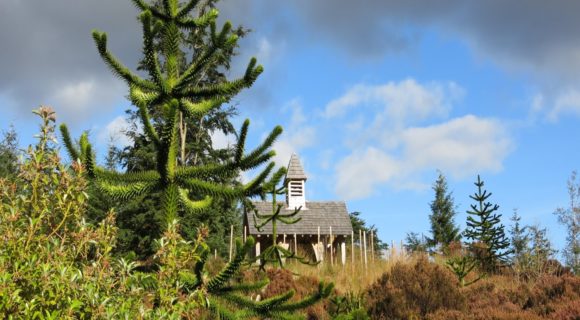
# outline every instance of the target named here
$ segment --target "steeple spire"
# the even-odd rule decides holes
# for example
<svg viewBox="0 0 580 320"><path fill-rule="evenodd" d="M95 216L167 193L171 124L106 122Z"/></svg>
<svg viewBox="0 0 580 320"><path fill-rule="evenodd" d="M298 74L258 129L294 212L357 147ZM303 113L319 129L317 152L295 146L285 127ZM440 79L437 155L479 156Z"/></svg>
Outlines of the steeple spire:
<svg viewBox="0 0 580 320"><path fill-rule="evenodd" d="M306 209L305 202L305 182L307 178L299 159L296 154L292 154L288 165L286 178L285 181L287 189L286 197L286 201L288 208L292 209L302 207L302 209Z"/></svg>

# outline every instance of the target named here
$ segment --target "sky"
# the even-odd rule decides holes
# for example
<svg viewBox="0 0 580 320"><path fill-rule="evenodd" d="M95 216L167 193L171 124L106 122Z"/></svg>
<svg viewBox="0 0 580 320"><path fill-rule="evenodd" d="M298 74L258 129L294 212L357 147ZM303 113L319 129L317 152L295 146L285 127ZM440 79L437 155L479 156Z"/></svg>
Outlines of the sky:
<svg viewBox="0 0 580 320"><path fill-rule="evenodd" d="M247 117L251 122L248 145L257 145L275 125L283 125L284 133L275 146L277 164L286 166L292 152L299 156L307 173L306 200L346 200L349 211L359 211L366 222L377 227L382 241L399 243L411 231L429 236L429 204L435 196L432 187L439 171L446 176L457 207L456 223L464 230L467 209L474 202L468 197L476 191L473 183L480 174L492 196L489 200L499 205L507 230L511 223L508 219L516 209L525 224L546 226L549 237L558 250L564 246L565 231L552 212L569 204L566 184L573 170L579 169L580 97L580 2L576 1L509 0L470 1L384 0L351 1L347 0L242 1L222 0L219 5L221 22L229 20L253 31L240 41L239 55L233 60L232 78L242 74L250 58L255 55L266 70L252 87L233 99L240 115L231 120L238 128ZM141 56L141 33L136 18L138 12L128 0L0 0L0 129L14 124L23 145L30 144L39 124L30 111L42 104L55 108L59 122L67 123L76 136L88 129L97 150L103 155L111 135L118 145L126 144L124 111L129 108L126 85L112 75L97 54L90 33L94 28L107 32L110 50L132 69ZM235 141L217 133L214 140L216 147Z"/></svg>

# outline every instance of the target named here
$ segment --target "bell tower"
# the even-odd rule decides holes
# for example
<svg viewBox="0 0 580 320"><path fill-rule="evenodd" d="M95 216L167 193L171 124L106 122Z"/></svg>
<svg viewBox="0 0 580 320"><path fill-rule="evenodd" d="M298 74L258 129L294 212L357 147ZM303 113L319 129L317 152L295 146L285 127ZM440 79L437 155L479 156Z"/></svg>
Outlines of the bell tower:
<svg viewBox="0 0 580 320"><path fill-rule="evenodd" d="M285 177L286 193L286 204L289 209L294 209L302 206L302 210L306 209L305 200L305 182L307 179L299 159L296 154L292 154L288 165L286 179Z"/></svg>

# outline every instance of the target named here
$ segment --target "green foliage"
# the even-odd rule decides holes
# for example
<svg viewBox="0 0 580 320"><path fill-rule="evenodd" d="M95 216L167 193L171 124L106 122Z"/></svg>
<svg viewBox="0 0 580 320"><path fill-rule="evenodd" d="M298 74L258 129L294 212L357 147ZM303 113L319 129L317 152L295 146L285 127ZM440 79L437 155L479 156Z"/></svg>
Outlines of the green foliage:
<svg viewBox="0 0 580 320"><path fill-rule="evenodd" d="M558 208L554 213L558 218L559 223L566 227L567 232L566 245L563 251L563 255L565 259L566 265L570 267L576 275L580 275L580 182L577 181L577 173L574 171L568 181L569 204L567 208Z"/></svg>
<svg viewBox="0 0 580 320"><path fill-rule="evenodd" d="M86 167L88 175L99 190L114 199L126 201L142 196L160 194L162 217L155 220L160 230L169 222L178 217L181 209L194 214L208 208L214 198L233 200L257 193L265 176L261 174L259 178L244 186L233 186L216 182L215 177L235 176L241 171L254 168L268 161L275 153L268 150L282 130L277 126L260 146L244 156L244 141L239 141L236 153L238 157L225 163L190 166L178 164L179 142L179 114L194 114L201 117L253 83L262 71L262 67L256 65L256 60L252 58L244 76L236 80L204 85L197 81L206 68L214 67L210 58L235 47L238 37L232 33L231 25L228 21L218 33L216 29L217 10L211 10L196 19L189 16L195 5L181 4L175 0L169 0L160 8L138 0L134 0L135 5L143 11L139 17L143 27L144 43L144 69L149 73L150 79L143 79L122 65L107 49L107 35L94 30L93 36L101 57L115 74L127 82L130 89L129 99L138 108L141 122L148 139L152 142L155 153L155 171L120 173L95 166L90 144L85 136L81 137L79 150L72 145L66 126L62 125L61 130L68 150L73 159L78 156ZM209 28L208 45L181 70L178 61L181 54L179 47L180 30L196 30ZM151 121L150 108L155 109L159 118L154 125ZM245 133L250 123L247 119L242 128ZM160 46L154 44L158 38Z"/></svg>
<svg viewBox="0 0 580 320"><path fill-rule="evenodd" d="M486 275L484 274L480 275L474 279L466 282L466 278L475 268L478 264L472 257L465 255L463 256L456 256L449 258L446 262L446 264L450 270L454 273L459 281L461 287L467 286L472 284L482 279Z"/></svg>
<svg viewBox="0 0 580 320"><path fill-rule="evenodd" d="M380 257L381 252L388 250L389 246L388 243L384 242L378 238L378 231L377 227L373 225L369 226L366 225L366 221L361 218L361 212L356 211L349 213L349 217L353 228L353 232L356 238L359 233L359 231L366 232L368 237L371 233L374 235L372 240L374 245L375 251L375 255ZM359 245L363 242L359 239Z"/></svg>
<svg viewBox="0 0 580 320"><path fill-rule="evenodd" d="M330 313L333 319L354 320L365 320L370 319L366 313L365 304L365 297L364 292L358 293L359 294L350 291L343 295L336 295L331 298L330 301L332 303L332 307L329 313Z"/></svg>
<svg viewBox="0 0 580 320"><path fill-rule="evenodd" d="M18 151L18 137L13 125L11 125L9 131L2 131L3 138L0 144L0 178L12 177L17 170L18 164L19 149Z"/></svg>
<svg viewBox="0 0 580 320"><path fill-rule="evenodd" d="M439 175L432 188L435 193L435 199L430 203L431 213L429 216L431 227L431 238L427 238L427 242L430 247L435 247L439 246L445 252L447 248L452 242L459 241L461 237L459 229L454 222L454 218L456 214L454 200L451 193L449 192L446 179L440 171Z"/></svg>
<svg viewBox="0 0 580 320"><path fill-rule="evenodd" d="M235 106L222 107L224 105L213 108L203 115L180 112L178 124L179 152L177 160L179 164L192 166L224 163L230 161L233 155L233 146L223 149L216 149L212 142L212 134L218 132L235 137L236 131L229 118L237 113ZM118 222L121 234L117 251L122 254L131 248L143 259L149 256L153 253L152 235L157 236L161 233L156 224L142 223L142 221L153 221L163 216L162 212L156 205L162 194L156 193L122 203L112 203L118 213ZM236 230L240 230L241 213L239 209L237 200L214 198L207 208L201 212L192 213L188 210L179 209L180 222L184 227L180 229L185 239L192 240L196 237L196 226L206 224L210 230L207 240L208 245L222 255L227 254L227 238L231 224ZM118 165L130 172L156 169L156 157L155 146L138 124L141 120L140 110L130 109L126 111L130 125L126 133L133 143L121 150L115 150L114 157ZM179 30L180 50L176 52L180 73L187 69L187 56L199 57L207 54L207 48L212 44L210 28L196 28L192 33L190 29ZM208 60L196 80L201 85L218 84L227 80L225 73L230 70L230 60L236 53L234 47L228 49L224 48ZM153 105L146 105L153 128L162 125L162 112ZM216 0L200 2L195 9L198 18L215 9ZM217 182L232 186L239 185L237 174L211 177ZM164 46L165 38L158 33L154 37L153 46L160 52ZM232 29L232 34L242 38L248 31L241 27ZM164 10L163 2L159 0L151 3L157 11ZM147 59L142 59L139 65L138 70L147 70Z"/></svg>
<svg viewBox="0 0 580 320"><path fill-rule="evenodd" d="M0 251L0 314L7 318L28 319L99 319L122 318L174 318L183 315L194 316L199 305L197 297L179 295L179 284L172 279L164 278L160 273L144 274L135 271L136 263L125 260L116 260L110 255L115 242L114 214L110 213L97 225L88 224L83 217L87 203L86 184L82 174L84 169L76 162L69 168L61 165L53 134L54 113L50 108L42 107L34 112L43 118L39 142L33 147L29 147L24 160L15 177L9 180L0 179L0 231L3 241ZM153 300L162 302L154 305Z"/></svg>
<svg viewBox="0 0 580 320"><path fill-rule="evenodd" d="M478 175L477 181L474 183L479 190L469 197L477 203L471 205L471 210L467 210L468 215L467 220L467 228L464 233L467 238L472 240L471 245L471 249L474 256L484 271L491 272L496 271L499 265L506 262L507 257L510 253L509 247L510 243L504 232L504 227L500 220L502 215L496 213L500 206L491 204L488 200L492 194L483 189L484 183Z"/></svg>
<svg viewBox="0 0 580 320"><path fill-rule="evenodd" d="M406 233L406 237L404 246L406 251L413 253L423 253L427 252L427 249L428 245L426 241L423 237L420 237L418 233L412 232Z"/></svg>

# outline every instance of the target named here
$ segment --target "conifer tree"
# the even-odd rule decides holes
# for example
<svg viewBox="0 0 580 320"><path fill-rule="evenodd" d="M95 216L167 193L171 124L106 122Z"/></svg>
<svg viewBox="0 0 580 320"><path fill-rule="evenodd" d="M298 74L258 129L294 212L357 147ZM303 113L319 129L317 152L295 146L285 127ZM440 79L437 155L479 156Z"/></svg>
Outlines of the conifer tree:
<svg viewBox="0 0 580 320"><path fill-rule="evenodd" d="M245 140L250 120L245 121L240 132L234 158L228 163L193 166L178 165L179 141L178 130L180 113L200 117L226 102L243 89L251 86L263 69L256 65L256 59L252 58L243 77L230 81L225 80L216 84L200 85L199 81L203 74L224 51L235 47L239 36L232 33L231 23L226 22L221 30L217 31L216 22L218 12L214 9L199 17L193 18L189 15L199 2L194 0L181 4L176 0L164 0L160 9L139 0L132 1L142 12L139 17L143 28L143 36L145 68L151 79L143 79L120 63L107 49L107 37L105 33L93 30L93 37L102 58L114 73L129 85L129 99L138 109L144 132L153 143L156 153L155 170L127 173L123 174L96 166L92 149L86 134L81 135L79 149L73 145L66 126L61 124L61 133L70 156L74 159L80 159L87 168L88 174L102 191L114 198L124 200L154 192L160 192L164 224L177 219L179 207L194 213L207 209L215 197L231 199L259 193L261 184L275 165L271 162L255 179L246 185L233 187L214 182L215 177L235 176L242 170L252 169L270 160L275 153L268 150L283 129L276 127L259 147L248 154L244 154ZM180 59L179 41L180 30L192 31L206 28L210 30L209 43L188 64L182 72L179 67ZM160 115L159 121L153 125L149 108L154 108ZM162 39L160 48L154 44L156 36Z"/></svg>
<svg viewBox="0 0 580 320"><path fill-rule="evenodd" d="M431 237L426 240L429 246L434 247L441 246L444 252L451 242L460 241L461 235L459 229L455 224L454 219L456 214L454 200L451 193L448 190L447 182L445 176L439 171L439 175L432 188L435 193L435 199L430 203L431 213L429 217L431 226Z"/></svg>
<svg viewBox="0 0 580 320"><path fill-rule="evenodd" d="M114 199L126 201L136 197L155 193L160 195L161 222L171 229L176 223L180 209L195 215L206 210L216 198L233 199L263 194L263 183L275 166L272 161L249 184L232 186L220 182L224 179L238 175L240 171L252 169L268 162L275 154L270 148L283 129L278 126L270 133L263 143L249 153L245 153L245 144L250 120L245 121L238 135L238 141L232 159L223 163L193 164L179 161L179 136L180 114L202 117L226 102L243 89L251 86L262 71L262 67L256 65L256 59L252 58L243 77L232 81L224 80L218 83L206 84L200 81L204 74L223 53L235 47L238 38L228 21L219 32L216 26L217 10L211 10L199 17L192 18L190 14L198 4L199 0L192 0L182 3L177 0L163 0L160 7L149 4L142 0L131 0L142 12L139 17L143 27L144 56L144 69L149 73L150 79L143 79L121 64L107 49L107 35L94 30L93 35L100 55L113 72L128 83L130 101L137 107L142 126L155 151L154 170L123 173L97 166L93 152L86 133L81 135L78 147L73 144L65 124L60 127L64 143L71 158L82 163L89 177L100 191ZM277 319L287 319L296 311L312 304L329 295L333 286L320 283L318 291L302 301L290 302L294 292L290 291L263 301L255 301L237 294L261 288L265 283L245 284L233 284L233 277L238 272L248 250L255 242L251 237L244 243L238 242L236 256L217 276L208 280L202 275L208 252L201 242L201 256L193 270L181 270L179 283L183 294L199 294L206 297L206 306L223 319L239 319L255 317ZM209 27L209 42L186 64L185 68L180 69L181 57L179 47L180 29L192 32ZM233 311L223 305L224 300L231 306L237 306L238 311ZM158 117L157 121L151 122L153 112L149 110L156 110ZM158 45L154 44L156 37L160 38Z"/></svg>
<svg viewBox="0 0 580 320"><path fill-rule="evenodd" d="M224 104L201 116L180 113L178 129L179 143L179 153L178 160L181 165L186 164L191 165L229 162L233 156L233 146L223 149L216 149L212 142L211 134L219 131L225 135L236 136L236 131L229 118L237 113L235 106ZM120 234L116 251L123 254L128 251L132 251L142 258L150 256L154 250L153 240L159 237L161 233L154 224L143 223L143 221L155 221L164 215L155 205L161 197L156 192L127 201L115 203L117 215L117 224ZM188 241L196 238L196 225L205 224L211 229L206 243L221 254L227 253L227 235L232 225L239 230L241 215L237 200L214 198L212 204L201 214L190 214L186 211L179 210L182 236ZM133 143L122 149L113 151L118 165L123 167L128 173L155 169L155 149L152 142L140 128L138 124L140 120L138 111L126 109L129 126L125 133ZM187 68L187 56L196 56L206 47L210 34L209 28L203 29L199 28L192 32L180 32L179 67L181 73ZM214 60L199 79L199 83L206 85L217 84L227 79L225 73L229 71L231 58L236 54L234 48L222 51L219 58ZM200 3L195 10L195 15L199 17L214 9L218 0L208 0ZM160 112L153 105L148 106L153 125L160 121ZM219 182L232 185L240 184L237 177L223 179ZM231 31L241 38L247 33L246 29L239 27ZM162 48L163 38L158 34L154 39L156 48ZM161 0L154 0L151 5L158 10L162 10L163 4ZM146 71L146 63L144 58L140 63L138 69ZM109 207L99 211L103 217ZM90 198L99 202L98 194Z"/></svg>
<svg viewBox="0 0 580 320"><path fill-rule="evenodd" d="M566 239L566 244L563 253L566 265L570 267L576 275L580 275L580 182L577 181L577 173L574 171L568 181L569 204L568 208L558 208L554 213L558 218L559 223L565 226L567 232Z"/></svg>
<svg viewBox="0 0 580 320"><path fill-rule="evenodd" d="M529 249L530 240L530 236L528 232L528 226L524 226L520 225L521 217L515 209L514 211L511 220L513 224L509 232L510 234L510 239L512 255L512 264L516 267L523 265L526 254Z"/></svg>
<svg viewBox="0 0 580 320"><path fill-rule="evenodd" d="M510 241L506 236L504 230L504 226L501 222L501 214L497 213L499 206L488 201L492 194L483 189L484 183L478 174L477 181L474 183L478 191L469 197L477 203L471 205L471 210L468 210L467 227L464 234L466 238L471 239L471 248L481 267L486 271L494 271L498 265L505 262L507 257L510 253L509 249Z"/></svg>

